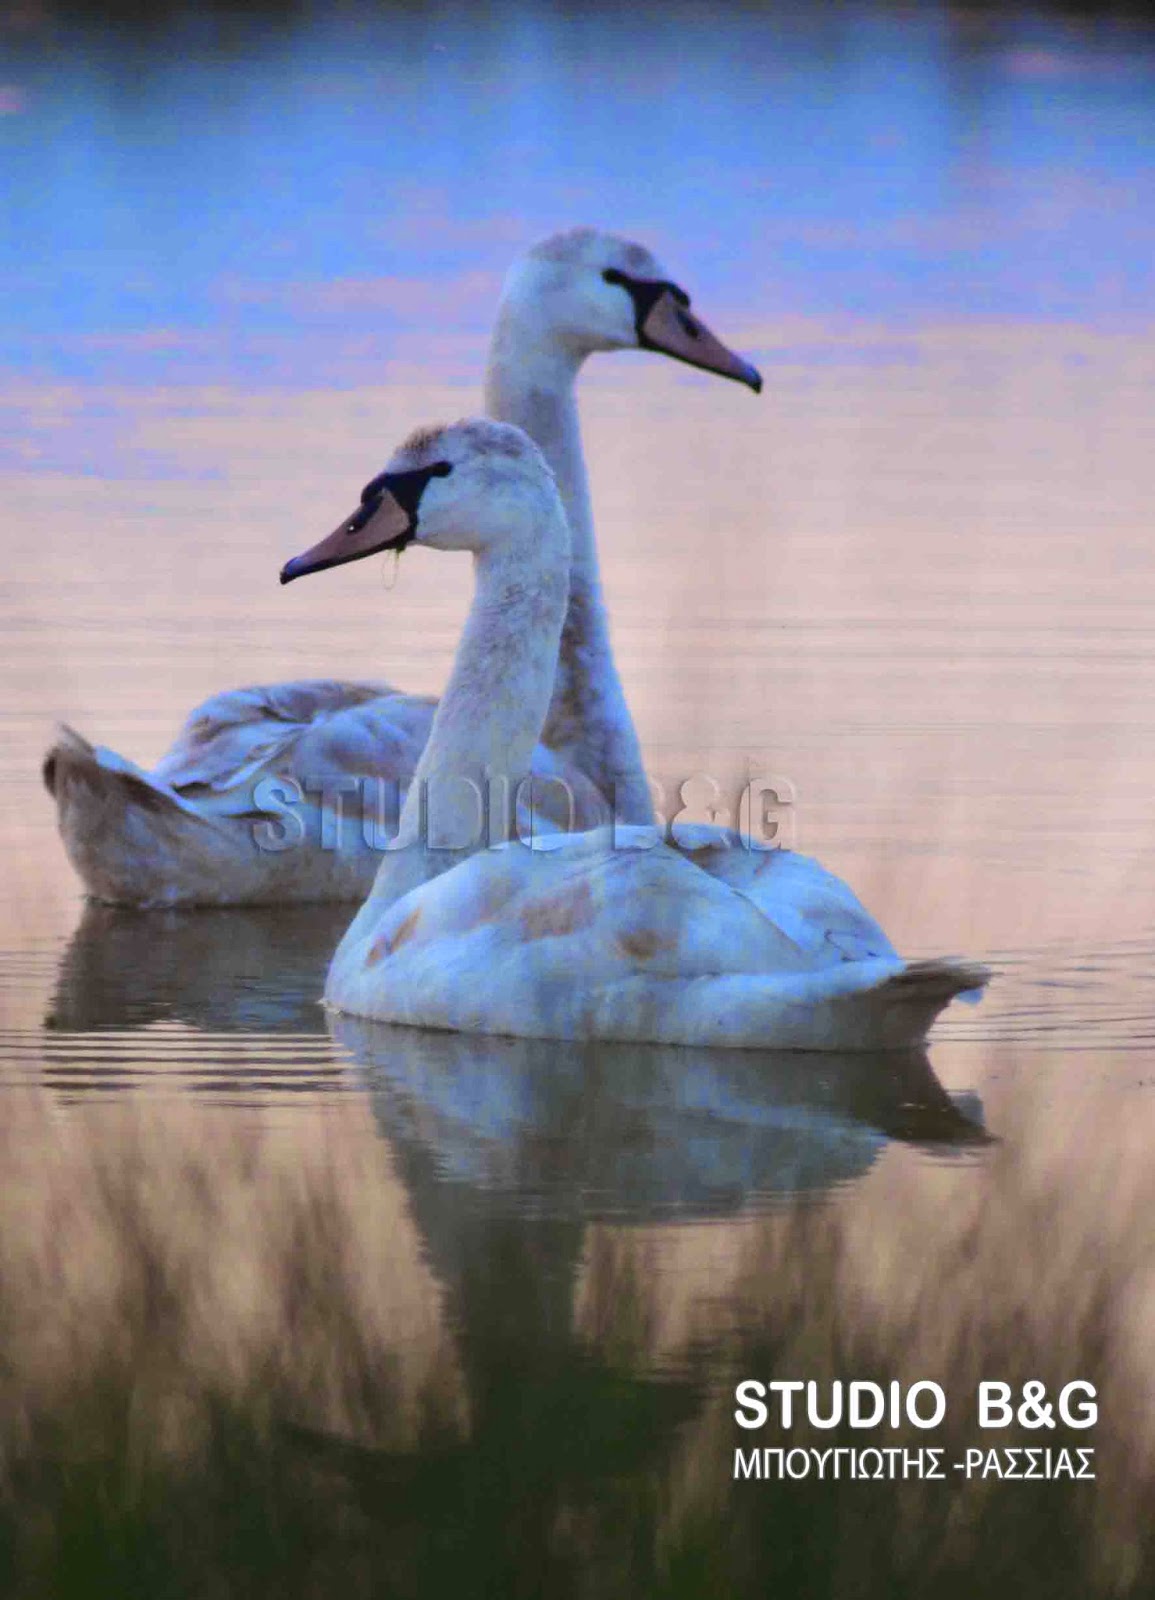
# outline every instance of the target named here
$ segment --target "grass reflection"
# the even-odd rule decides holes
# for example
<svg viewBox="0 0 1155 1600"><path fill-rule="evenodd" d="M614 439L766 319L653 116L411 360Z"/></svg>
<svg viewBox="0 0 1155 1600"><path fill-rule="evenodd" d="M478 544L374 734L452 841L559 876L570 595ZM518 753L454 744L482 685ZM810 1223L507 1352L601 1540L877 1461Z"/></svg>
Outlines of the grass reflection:
<svg viewBox="0 0 1155 1600"><path fill-rule="evenodd" d="M347 1127L346 1110L259 1128L202 1112L104 1108L98 1116L49 1115L38 1102L14 1103L0 1136L5 1177L0 1220L0 1529L4 1592L16 1595L202 1595L279 1590L289 1595L903 1595L988 1593L1027 1595L1142 1594L1150 1572L1153 1489L1150 1395L1139 1379L1152 1280L1150 1169L1105 1153L1086 1122L1039 1142L1035 1105L982 1165L935 1171L911 1161L886 1166L850 1203L798 1203L778 1212L714 1223L625 1225L500 1211L478 1216L431 1203L412 1161L402 1182L389 1147ZM735 1445L937 1444L950 1456L978 1442L971 1399L980 1376L1059 1385L1078 1375L1098 1384L1102 1419L1092 1434L1044 1441L1097 1447L1097 1482L734 1484ZM741 1434L732 1421L734 1382L745 1377L936 1379L950 1398L947 1423L936 1435Z"/></svg>

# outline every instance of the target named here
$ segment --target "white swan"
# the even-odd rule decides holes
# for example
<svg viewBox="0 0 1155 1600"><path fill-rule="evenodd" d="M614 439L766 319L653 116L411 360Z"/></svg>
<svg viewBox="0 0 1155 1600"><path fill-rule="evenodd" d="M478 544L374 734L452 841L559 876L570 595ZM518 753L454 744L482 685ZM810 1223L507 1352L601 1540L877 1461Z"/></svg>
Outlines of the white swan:
<svg viewBox="0 0 1155 1600"><path fill-rule="evenodd" d="M538 838L533 848L514 837L513 804L549 708L556 649L566 610L570 537L562 505L544 457L522 431L480 419L414 434L367 490L358 511L317 546L286 565L281 581L412 542L474 553L476 592L450 677L405 803L395 847L385 854L372 893L343 939L330 968L325 999L339 1011L393 1022L470 1032L738 1047L855 1049L910 1045L920 1040L949 998L984 985L986 970L968 962L902 962L846 887L806 859L777 851L762 868L769 887L761 897L744 893L637 825ZM822 927L825 905L835 908L830 927Z"/></svg>
<svg viewBox="0 0 1155 1600"><path fill-rule="evenodd" d="M396 785L410 776L427 737L435 702L374 683L303 681L240 689L216 695L192 711L173 745L151 773L63 728L44 762L45 784L56 799L65 848L91 895L107 901L140 905L271 903L362 898L371 886L381 854L350 784L370 780L369 806L396 807ZM516 263L503 290L485 378L488 414L522 426L539 443L556 475L574 536L568 609L550 708L534 770L564 780L583 826L607 814L607 798L620 818L644 823L653 816L638 743L614 662L601 590L574 390L581 364L592 352L641 347L659 352L760 389L757 371L722 345L688 310L689 299L642 246L595 230L579 229L547 238ZM325 784L346 790L338 849L322 809Z"/></svg>

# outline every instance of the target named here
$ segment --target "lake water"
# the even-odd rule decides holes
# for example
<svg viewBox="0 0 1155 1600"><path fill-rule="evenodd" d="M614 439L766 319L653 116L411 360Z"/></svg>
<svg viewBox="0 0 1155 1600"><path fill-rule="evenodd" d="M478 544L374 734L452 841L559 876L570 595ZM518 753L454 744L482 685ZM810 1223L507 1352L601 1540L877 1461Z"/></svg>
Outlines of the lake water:
<svg viewBox="0 0 1155 1600"><path fill-rule="evenodd" d="M913 1280L934 1297L942 1230L1012 1179L1054 1214L1030 1255L1032 1306L1082 1304L1086 1261L1127 1250L1127 1298L1088 1378L1138 1362L1094 1442L1123 1460L1152 1415L1149 1365L1139 1361L1153 1308L1140 1205L1155 1122L1155 665L1150 619L1155 608L1155 36L1140 24L1056 14L828 5L803 11L644 6L622 14L511 4L472 8L273 7L248 14L125 11L117 25L54 5L5 8L0 94L3 565L0 574L8 691L0 716L0 1082L14 1105L45 1099L37 1140L92 1130L146 1103L153 1130L254 1128L287 1143L329 1138L376 1171L424 1338L447 1340L472 1411L473 1469L493 1474L506 1436L486 1429L508 1362L520 1363L546 1423L532 1470L556 1543L490 1571L494 1593L658 1592L651 1569L607 1531L628 1483L660 1484L662 1539L696 1525L740 1443L720 1401L749 1329L773 1312L782 1232L818 1214L856 1247L863 1321L890 1316ZM792 785L794 841L850 881L906 954L966 953L996 968L988 998L943 1017L925 1065L546 1048L331 1025L316 1002L345 909L140 915L84 906L37 769L56 720L149 765L189 707L217 688L286 677L375 676L431 693L443 683L468 601L468 563L411 554L389 590L365 564L281 591L279 564L326 530L412 425L477 410L489 322L508 262L538 236L581 221L614 228L653 246L716 330L764 371L761 398L647 355L596 357L581 379L582 419L617 654L647 756L657 773L723 768L752 754ZM570 1500L549 1500L541 1452L562 1446L575 1409L602 1422ZM801 1558L790 1593L914 1593L893 1577L866 1590ZM1131 1543L1101 1583L1141 1585L1133 1534L1096 1525L1095 1549ZM754 1593L770 1571L744 1524L744 1556L718 1592ZM1018 1270L1009 1245L988 1293Z"/></svg>

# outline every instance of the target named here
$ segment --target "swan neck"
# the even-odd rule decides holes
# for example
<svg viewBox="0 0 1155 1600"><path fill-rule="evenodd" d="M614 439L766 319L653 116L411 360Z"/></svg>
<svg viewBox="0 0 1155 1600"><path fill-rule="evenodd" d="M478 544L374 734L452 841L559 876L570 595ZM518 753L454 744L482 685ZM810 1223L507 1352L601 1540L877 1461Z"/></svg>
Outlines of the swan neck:
<svg viewBox="0 0 1155 1600"><path fill-rule="evenodd" d="M540 446L554 474L571 531L571 581L581 572L598 576L590 498L575 393L576 382L585 355L553 337L533 316L514 303L506 302L501 308L493 335L486 377L486 410L493 419L518 425Z"/></svg>
<svg viewBox="0 0 1155 1600"><path fill-rule="evenodd" d="M529 776L532 756L547 715L568 592L566 559L567 529L557 501L548 526L513 548L479 553L475 558L475 594L449 678L403 806L392 873L394 894L440 874L475 851L508 836L518 786Z"/></svg>
<svg viewBox="0 0 1155 1600"><path fill-rule="evenodd" d="M554 336L535 313L515 296L502 303L494 333L486 377L486 405L491 417L521 426L540 447L555 475L570 530L571 550L568 603L550 706L543 730L543 741L578 766L614 806L621 821L652 823L653 811L638 740L614 660L608 619L602 592L590 494L574 387L585 355Z"/></svg>

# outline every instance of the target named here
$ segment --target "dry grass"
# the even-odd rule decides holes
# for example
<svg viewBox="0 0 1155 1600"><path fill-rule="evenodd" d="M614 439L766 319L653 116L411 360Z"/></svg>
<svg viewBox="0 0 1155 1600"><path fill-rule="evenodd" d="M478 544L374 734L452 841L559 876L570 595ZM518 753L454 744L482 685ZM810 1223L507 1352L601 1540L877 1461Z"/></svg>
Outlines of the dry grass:
<svg viewBox="0 0 1155 1600"><path fill-rule="evenodd" d="M309 1523L291 1526L312 1497L305 1482L279 1505L275 1487L288 1456L314 1435L401 1453L428 1435L462 1428L461 1387L436 1286L430 1277L383 1147L335 1113L274 1130L215 1113L107 1108L92 1117L51 1116L38 1102L7 1099L0 1137L0 1425L3 1520L13 1593L123 1593L125 1579L151 1573L150 1594L229 1592L219 1541L236 1544L236 1557L308 1576L298 1545Z"/></svg>
<svg viewBox="0 0 1155 1600"><path fill-rule="evenodd" d="M1155 1172L1145 1158L1151 1135L1143 1119L1121 1123L1117 1100L1045 1109L1034 1094L1020 1097L983 1170L934 1171L910 1162L892 1163L849 1205L794 1209L760 1219L710 1254L708 1229L656 1234L600 1229L591 1238L579 1301L587 1338L629 1360L687 1361L710 1338L723 1348L711 1358L708 1399L685 1433L667 1478L660 1520L663 1568L673 1585L709 1568L718 1594L912 1595L1149 1595L1155 1584L1155 1394L1150 1353L1155 1317ZM895 1446L942 1446L949 1462L973 1447L1022 1445L1096 1449L1096 1483L964 1481L899 1484L734 1484L734 1448ZM832 1378L939 1382L949 1399L946 1422L935 1432L791 1429L742 1430L733 1422L735 1383L750 1378L815 1379L826 1398ZM978 1382L1043 1380L1051 1396L1074 1377L1097 1385L1100 1421L1091 1430L981 1432L975 1415Z"/></svg>
<svg viewBox="0 0 1155 1600"><path fill-rule="evenodd" d="M1036 1107L977 1171L885 1162L847 1204L804 1206L733 1225L587 1228L560 1302L550 1298L569 1234L532 1221L489 1224L456 1258L461 1281L437 1285L387 1148L340 1111L244 1128L235 1113L113 1110L51 1115L38 1102L8 1103L0 1159L0 1592L18 1597L283 1595L736 1596L1139 1596L1150 1592L1155 1489L1149 1350L1155 1258L1150 1225L1155 1177L1139 1156L1140 1126L1106 1132L1089 1111L1044 1129ZM979 1442L971 1401L979 1377L1060 1384L1077 1375L1098 1384L1102 1419L1093 1433L1044 1441L1097 1447L1097 1483L733 1484L735 1445L934 1443L956 1452ZM732 1422L734 1381L747 1376L937 1379L952 1401L946 1427L933 1437L741 1433Z"/></svg>

